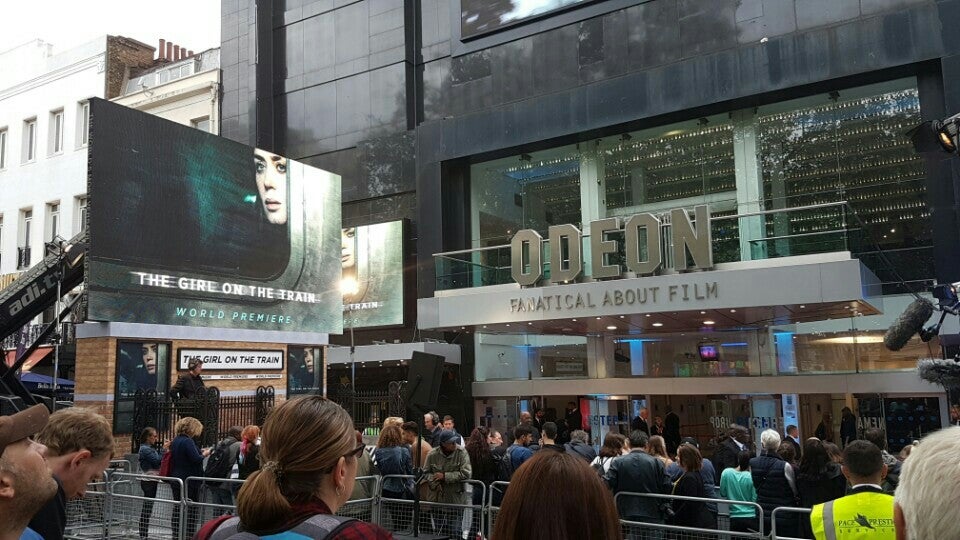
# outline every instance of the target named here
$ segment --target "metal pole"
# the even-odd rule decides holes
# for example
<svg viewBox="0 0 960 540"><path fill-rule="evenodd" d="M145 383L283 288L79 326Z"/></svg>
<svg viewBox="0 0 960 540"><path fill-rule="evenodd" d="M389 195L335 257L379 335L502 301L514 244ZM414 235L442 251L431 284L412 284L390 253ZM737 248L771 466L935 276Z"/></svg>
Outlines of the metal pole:
<svg viewBox="0 0 960 540"><path fill-rule="evenodd" d="M354 333L352 319L349 326L351 342L350 350L351 370L351 390L355 397L355 352Z"/></svg>
<svg viewBox="0 0 960 540"><path fill-rule="evenodd" d="M51 412L56 411L57 405L57 399L59 368L59 354L60 344L62 337L62 326L59 319L61 308L61 290L63 275L63 247L61 243L60 250L61 261L58 263L60 266L57 278L57 296L55 304L54 324L59 325L54 334L54 347L55 351L52 391L52 397Z"/></svg>

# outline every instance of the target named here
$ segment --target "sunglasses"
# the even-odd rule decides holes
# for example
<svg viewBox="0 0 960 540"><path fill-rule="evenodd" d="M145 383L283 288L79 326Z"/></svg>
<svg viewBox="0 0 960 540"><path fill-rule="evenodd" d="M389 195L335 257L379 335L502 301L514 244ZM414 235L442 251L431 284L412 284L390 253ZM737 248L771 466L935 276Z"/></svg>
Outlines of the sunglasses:
<svg viewBox="0 0 960 540"><path fill-rule="evenodd" d="M359 459L362 455L367 445L360 443L355 449L344 456L345 457L353 456L354 458Z"/></svg>

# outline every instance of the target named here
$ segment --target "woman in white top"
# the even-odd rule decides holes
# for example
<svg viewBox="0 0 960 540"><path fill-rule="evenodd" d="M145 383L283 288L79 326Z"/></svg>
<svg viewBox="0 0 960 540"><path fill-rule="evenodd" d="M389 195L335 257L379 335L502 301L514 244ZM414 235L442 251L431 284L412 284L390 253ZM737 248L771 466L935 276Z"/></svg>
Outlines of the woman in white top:
<svg viewBox="0 0 960 540"><path fill-rule="evenodd" d="M629 451L627 440L626 436L616 433L608 433L604 439L604 443L600 450L599 454L590 465L601 475L606 474L614 458L621 456Z"/></svg>

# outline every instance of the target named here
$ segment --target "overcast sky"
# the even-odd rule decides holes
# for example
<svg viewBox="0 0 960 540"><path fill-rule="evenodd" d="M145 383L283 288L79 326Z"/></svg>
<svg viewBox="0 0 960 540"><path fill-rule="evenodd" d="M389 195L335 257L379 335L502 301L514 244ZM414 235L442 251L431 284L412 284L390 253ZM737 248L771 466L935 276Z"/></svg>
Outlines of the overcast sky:
<svg viewBox="0 0 960 540"><path fill-rule="evenodd" d="M220 0L0 0L0 52L37 38L53 44L56 53L107 34L129 37L156 47L160 37L197 52L220 45Z"/></svg>

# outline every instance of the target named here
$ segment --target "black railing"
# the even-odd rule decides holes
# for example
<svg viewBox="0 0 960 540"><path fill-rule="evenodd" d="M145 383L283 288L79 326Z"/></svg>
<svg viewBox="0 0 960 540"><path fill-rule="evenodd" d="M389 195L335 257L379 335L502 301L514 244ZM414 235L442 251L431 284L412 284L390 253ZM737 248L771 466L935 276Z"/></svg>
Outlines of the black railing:
<svg viewBox="0 0 960 540"><path fill-rule="evenodd" d="M7 350L12 350L17 348L20 343L23 343L25 347L30 345L43 331L47 325L45 324L35 324L28 326L26 331L23 335L19 332L9 336L0 343L0 348ZM75 324L72 322L63 322L60 329L61 345L67 345L75 343ZM45 339L41 345L52 345L54 342L54 337L50 336Z"/></svg>
<svg viewBox="0 0 960 540"><path fill-rule="evenodd" d="M355 392L349 387L341 387L328 392L328 397L339 404L351 414L356 429L362 433L371 434L369 430L373 430L378 433L384 419L388 417L401 417L405 415L405 405L402 396L402 390L405 382L391 381L386 390L360 390Z"/></svg>
<svg viewBox="0 0 960 540"><path fill-rule="evenodd" d="M134 397L133 436L131 446L133 452L137 451L139 444L139 435L145 427L155 427L158 431L161 443L174 438L174 426L179 419L188 416L196 418L203 424L203 432L199 438L202 446L211 446L224 437L231 426L262 425L275 403L275 388L260 386L253 395L222 397L219 389L215 387L202 388L192 398L175 400L166 395L152 391L138 391Z"/></svg>
<svg viewBox="0 0 960 540"><path fill-rule="evenodd" d="M31 249L28 245L24 247L18 247L17 264L17 269L21 270L25 269L29 267L31 262Z"/></svg>

